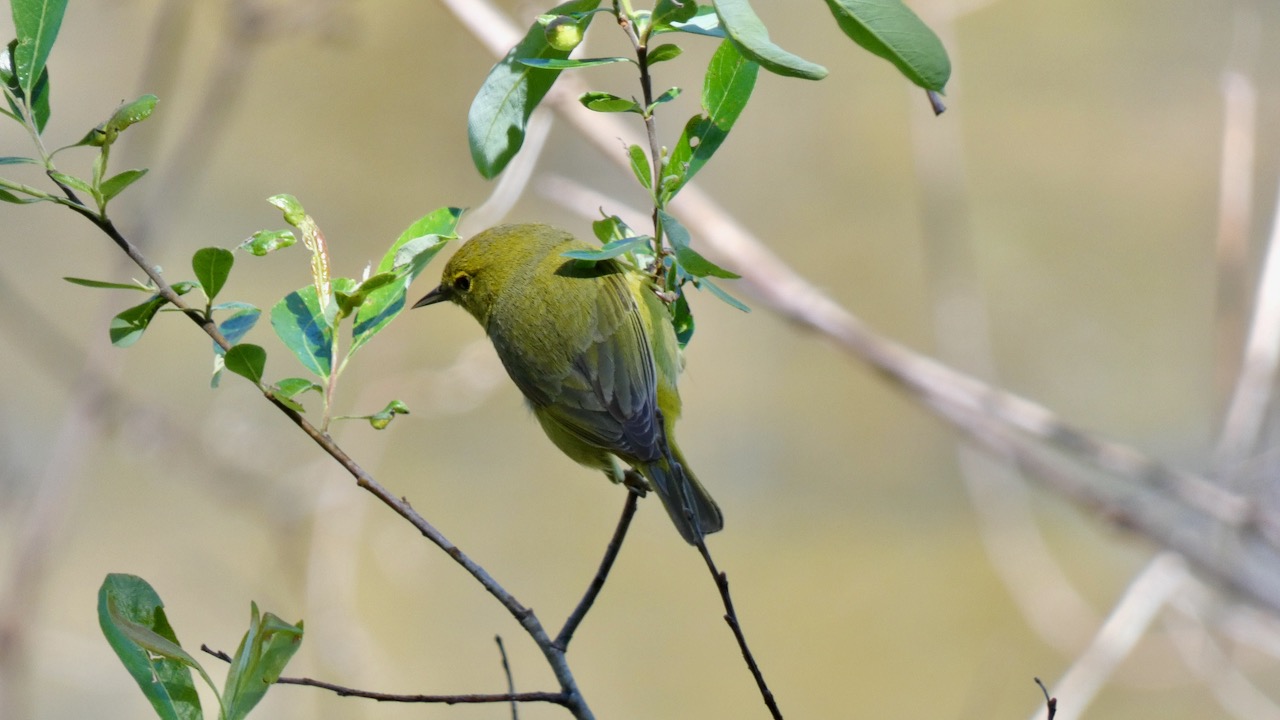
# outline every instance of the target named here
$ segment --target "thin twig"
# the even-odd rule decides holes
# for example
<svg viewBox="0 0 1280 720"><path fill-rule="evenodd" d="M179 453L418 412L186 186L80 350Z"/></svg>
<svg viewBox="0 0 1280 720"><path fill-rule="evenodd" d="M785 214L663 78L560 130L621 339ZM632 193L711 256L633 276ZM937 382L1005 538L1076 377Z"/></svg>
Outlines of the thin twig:
<svg viewBox="0 0 1280 720"><path fill-rule="evenodd" d="M513 693L423 694L400 694L369 691L305 677L280 677L274 683L280 685L293 685L314 687L331 691L341 697L355 697L383 702L441 704L474 704L546 702L573 709L573 698L567 693L537 692ZM202 644L201 651L230 663L231 657L224 652L212 649Z"/></svg>
<svg viewBox="0 0 1280 720"><path fill-rule="evenodd" d="M727 575L716 567L703 538L699 537L697 547L714 579L722 599L726 613L724 618L734 634L745 662L755 681L764 701L774 720L782 720L782 715L772 692L769 688L763 674L750 649L733 605Z"/></svg>
<svg viewBox="0 0 1280 720"><path fill-rule="evenodd" d="M566 693L540 692L481 694L451 694L447 695L382 693L357 689L308 678L282 677L277 680L277 684L308 686L329 690L342 697L357 697L382 702L452 704L476 704L509 703L546 702L566 707L572 711L573 707L570 696Z"/></svg>
<svg viewBox="0 0 1280 720"><path fill-rule="evenodd" d="M495 635L495 641L500 652L501 664L507 682L508 694L514 697L516 694L513 676L504 644L500 635ZM518 720L518 711L519 703L513 698L510 703L512 720Z"/></svg>
<svg viewBox="0 0 1280 720"><path fill-rule="evenodd" d="M567 619L554 641L553 645L562 651L566 651L574 633L590 609L601 590L616 559L637 509L639 496L635 491L629 490L621 516L596 573L581 600Z"/></svg>
<svg viewBox="0 0 1280 720"><path fill-rule="evenodd" d="M1039 677L1033 679L1044 695L1047 709L1047 720L1054 720L1057 709L1057 698L1050 695L1049 691Z"/></svg>

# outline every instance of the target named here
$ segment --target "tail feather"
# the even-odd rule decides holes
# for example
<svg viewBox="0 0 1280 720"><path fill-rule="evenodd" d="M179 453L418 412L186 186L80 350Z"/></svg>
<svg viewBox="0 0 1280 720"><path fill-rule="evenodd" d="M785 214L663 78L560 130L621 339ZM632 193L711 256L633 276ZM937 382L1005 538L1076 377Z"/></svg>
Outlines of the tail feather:
<svg viewBox="0 0 1280 720"><path fill-rule="evenodd" d="M641 469L652 485L680 534L690 545L696 545L702 536L719 531L723 528L723 515L717 504L689 469L682 462L677 452L658 461L647 464Z"/></svg>

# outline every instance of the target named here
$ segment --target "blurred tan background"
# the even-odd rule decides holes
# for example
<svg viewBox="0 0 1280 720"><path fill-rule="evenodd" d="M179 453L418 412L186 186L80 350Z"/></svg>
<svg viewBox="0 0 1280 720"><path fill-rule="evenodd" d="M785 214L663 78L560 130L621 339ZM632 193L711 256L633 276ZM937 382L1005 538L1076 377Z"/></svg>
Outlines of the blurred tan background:
<svg viewBox="0 0 1280 720"><path fill-rule="evenodd" d="M940 282L938 246L967 257L989 322L996 383L1041 402L1076 423L1190 469L1204 470L1221 414L1231 339L1273 211L1280 116L1279 7L1267 2L1007 0L964 4L912 2L943 33L955 65L947 115L932 120L922 93L842 36L821 3L756 3L778 43L832 70L820 84L761 74L751 106L697 182L817 286L887 335L932 355ZM237 377L209 390L210 344L186 322L164 316L132 350L108 347L106 321L136 297L66 285L59 277L137 278L106 239L69 212L0 206L0 372L0 592L19 598L26 652L8 671L9 701L35 719L148 717L150 709L97 630L96 590L106 572L138 573L157 587L183 645L235 649L252 601L290 620L305 618L308 637L288 672L388 692L502 692L505 686L493 635L504 637L519 690L553 689L543 661L517 625L448 559L370 497ZM1046 492L1032 490L1033 514L1070 585L1043 584L1053 638L1035 630L1008 585L1039 583L1047 567L995 568L957 468L954 435L906 395L817 337L758 309L747 316L701 294L683 390L682 447L726 512L726 530L709 544L731 581L747 634L788 718L1027 718L1043 701L1031 678L1058 679L1155 549ZM228 50L225 3L191 3L186 35L167 51L152 40L160 1L72 3L52 59L52 146L74 142L124 100L155 90L162 104L113 157L113 167L151 166L153 172L112 206L125 233L147 233L146 252L181 280L197 247L235 245L255 230L284 226L267 195L294 193L326 231L338 274L358 275L412 220L441 205L479 206L491 190L469 163L465 111L493 60L438 2L294 3L296 24L229 48L245 77L228 95L206 97ZM351 454L557 628L588 582L622 506L623 492L562 457L542 436L472 320L454 307L404 314L360 355L344 378L338 412L366 414L399 397L414 411L381 434L355 422L334 431ZM706 570L650 499L568 657L598 718L766 718L734 645ZM1091 718L1200 718L1229 716L1156 623L1089 710ZM1220 287L1216 258L1226 69L1245 70L1256 89L1257 140L1241 226L1246 272ZM633 179L562 124L555 126L528 190L508 218L556 223L587 235L587 220L538 193L552 173L640 205ZM261 718L505 718L506 707L392 706L284 686L267 695ZM309 280L301 248L264 259L240 257L224 296L266 307ZM697 101L700 72L714 43L689 36L682 60L660 66L659 84L684 86L687 97L658 122L669 146ZM941 166L964 184L947 186L956 214L940 216L920 180ZM273 379L302 373L263 322L248 339L268 346ZM1242 667L1262 688L1280 683L1276 662L1241 650ZM622 53L617 31L602 20L587 37L589 55ZM636 92L616 66L585 75L596 89ZM0 124L0 156L29 153L20 128ZM21 543L35 531L38 567L23 575ZM525 706L522 718L565 718L557 707ZM526 24L540 8L510 1L501 5ZM67 152L60 163L87 174L90 155ZM425 293L443 266L438 260L419 283Z"/></svg>

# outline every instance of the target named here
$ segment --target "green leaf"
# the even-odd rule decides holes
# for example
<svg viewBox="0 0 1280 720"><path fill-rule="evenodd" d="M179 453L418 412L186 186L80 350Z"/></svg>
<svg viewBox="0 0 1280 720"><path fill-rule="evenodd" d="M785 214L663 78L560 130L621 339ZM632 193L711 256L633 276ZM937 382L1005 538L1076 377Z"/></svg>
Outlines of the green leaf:
<svg viewBox="0 0 1280 720"><path fill-rule="evenodd" d="M323 387L307 379L294 377L281 380L275 384L273 391L274 395L292 398L304 392L313 391L319 393L323 393Z"/></svg>
<svg viewBox="0 0 1280 720"><path fill-rule="evenodd" d="M234 254L230 251L223 248L213 247L206 247L195 252L192 258L192 267L196 277L204 291L207 298L211 301L215 298L224 286L234 263Z"/></svg>
<svg viewBox="0 0 1280 720"><path fill-rule="evenodd" d="M650 65L672 60L682 54L682 50L679 46L672 44L663 44L649 50L647 59ZM693 0L687 0L691 5Z"/></svg>
<svg viewBox="0 0 1280 720"><path fill-rule="evenodd" d="M828 74L826 68L806 60L784 50L769 39L768 30L746 0L716 0L714 4L722 26L729 37L743 54L772 72L780 75L820 81Z"/></svg>
<svg viewBox="0 0 1280 720"><path fill-rule="evenodd" d="M905 76L915 84L927 90L942 92L950 77L951 67L949 58L939 38L913 11L899 0L826 0L841 30L859 45L871 53L889 61Z"/></svg>
<svg viewBox="0 0 1280 720"><path fill-rule="evenodd" d="M369 291L355 316L352 345L348 353L348 358L366 344L405 308L408 287L450 240L457 237L456 227L464 210L452 207L443 207L419 219L405 230L385 254L377 268L379 274L395 272L397 281Z"/></svg>
<svg viewBox="0 0 1280 720"><path fill-rule="evenodd" d="M323 393L323 388L318 384L302 378L287 378L276 383L269 391L272 397L299 413L305 412L304 406L294 398L297 394L313 390L319 393Z"/></svg>
<svg viewBox="0 0 1280 720"><path fill-rule="evenodd" d="M377 268L377 272L386 272L408 264L421 250L422 245L414 252L407 254L405 258L399 258L401 248L416 240L425 239L431 240L424 245L432 245L436 239L457 239L456 228L464 210L456 207L442 207L420 218L403 231L399 237L384 255ZM421 271L422 267L417 267L417 272Z"/></svg>
<svg viewBox="0 0 1280 720"><path fill-rule="evenodd" d="M616 215L611 215L592 223L593 233L600 242L605 245L618 240L627 240L637 237L643 237L648 243L653 238L646 236L642 236L631 228Z"/></svg>
<svg viewBox="0 0 1280 720"><path fill-rule="evenodd" d="M262 257L274 251L286 248L296 244L298 237L290 230L257 231L236 248L244 250L255 256Z"/></svg>
<svg viewBox="0 0 1280 720"><path fill-rule="evenodd" d="M694 277L702 277L711 276L732 279L740 276L717 265L699 254L690 247L691 238L686 228L673 217L661 209L658 213L661 225L675 251L675 258L681 268Z"/></svg>
<svg viewBox="0 0 1280 720"><path fill-rule="evenodd" d="M363 304L370 292L386 287L400 279L399 274L391 272L377 274L365 280L348 291L339 290L335 292L339 307L340 316L348 316Z"/></svg>
<svg viewBox="0 0 1280 720"><path fill-rule="evenodd" d="M50 171L49 174L52 179L59 183L92 196L96 197L96 193L89 183L79 178L56 171Z"/></svg>
<svg viewBox="0 0 1280 720"><path fill-rule="evenodd" d="M98 591L98 616L101 629L109 644L149 701L158 716L164 720L201 720L202 711L189 666L200 667L196 662L180 659L172 653L173 648L190 658L181 648L164 612L161 599L146 581L136 576L120 574L108 574ZM161 653L151 648L163 647L170 652Z"/></svg>
<svg viewBox="0 0 1280 720"><path fill-rule="evenodd" d="M722 42L712 57L705 76L702 97L703 115L695 116L688 121L667 162L667 172L675 176L675 180L662 188L668 199L675 196L712 156L723 142L750 99L758 74L758 64L744 57L733 43L727 40Z"/></svg>
<svg viewBox="0 0 1280 720"><path fill-rule="evenodd" d="M109 336L112 344L117 347L125 348L131 346L139 340L157 313L167 302L164 298L157 294L145 302L122 311L113 318L109 325Z"/></svg>
<svg viewBox="0 0 1280 720"><path fill-rule="evenodd" d="M674 87L667 90L653 100L650 106L650 110L657 105L669 102L679 96L681 92L680 87Z"/></svg>
<svg viewBox="0 0 1280 720"><path fill-rule="evenodd" d="M217 304L213 309L217 311L234 310L234 312L219 323L218 328L225 339L232 345L238 344L249 331L255 326L261 315L261 309L248 303L238 302ZM215 352L222 352L221 346L214 344Z"/></svg>
<svg viewBox="0 0 1280 720"><path fill-rule="evenodd" d="M28 204L36 202L40 202L42 198L18 196L4 189L0 189L0 201L16 204Z"/></svg>
<svg viewBox="0 0 1280 720"><path fill-rule="evenodd" d="M107 122L105 130L109 134L113 133L117 135L132 125L142 122L151 116L159 99L154 95L146 94L133 101L121 105Z"/></svg>
<svg viewBox="0 0 1280 720"><path fill-rule="evenodd" d="M156 96L147 94L131 102L125 103L118 107L111 117L88 132L73 146L88 146L101 147L113 145L120 133L132 125L145 120L152 114L158 101Z"/></svg>
<svg viewBox="0 0 1280 720"><path fill-rule="evenodd" d="M683 290L681 290L674 305L672 321L677 340L681 348L686 347L694 334L695 324L691 311Z"/></svg>
<svg viewBox="0 0 1280 720"><path fill-rule="evenodd" d="M302 621L292 626L270 612L260 616L256 604L251 604L250 626L231 661L223 694L226 720L241 720L249 714L279 677L284 668L299 648L303 635Z"/></svg>
<svg viewBox="0 0 1280 720"><path fill-rule="evenodd" d="M744 312L750 312L750 308L742 302L706 278L704 277L696 281L699 288L705 287L709 290L717 297L731 306Z"/></svg>
<svg viewBox="0 0 1280 720"><path fill-rule="evenodd" d="M120 283L73 277L62 277L66 281L78 285L92 288L113 289L124 289L148 292L154 292L154 288L147 287L139 284Z"/></svg>
<svg viewBox="0 0 1280 720"><path fill-rule="evenodd" d="M697 35L724 39L726 35L714 7L708 6L699 6L695 15L687 21L671 21L667 27L659 26L655 27L654 34L671 31L677 31Z"/></svg>
<svg viewBox="0 0 1280 720"><path fill-rule="evenodd" d="M267 202L281 210L286 223L299 228L305 221L307 214L305 210L296 197L290 194L278 194L268 198Z"/></svg>
<svg viewBox="0 0 1280 720"><path fill-rule="evenodd" d="M38 165L40 162L32 158L9 156L5 157L0 157L0 165L29 164Z"/></svg>
<svg viewBox="0 0 1280 720"><path fill-rule="evenodd" d="M277 335L281 340L308 370L327 380L333 368L333 328L325 318L323 310L319 304L316 288L312 285L289 294L275 305L271 312L271 323Z"/></svg>
<svg viewBox="0 0 1280 720"><path fill-rule="evenodd" d="M12 15L17 36L17 43L13 59L15 74L26 97L33 97L33 91L42 74L58 33L67 4L66 0L11 0Z"/></svg>
<svg viewBox="0 0 1280 720"><path fill-rule="evenodd" d="M628 147L628 152L631 168L637 179L646 190L651 189L652 183L652 171L645 151L638 145L633 144Z"/></svg>
<svg viewBox="0 0 1280 720"><path fill-rule="evenodd" d="M42 70L39 78L29 97L31 98L28 102L38 132L43 132L51 113L49 95L49 74L47 67Z"/></svg>
<svg viewBox="0 0 1280 720"><path fill-rule="evenodd" d="M13 57L19 40L15 39L9 42L4 51L0 55L0 83L9 91L5 94L7 103L15 120L19 120L23 113L15 100L23 100L25 96L14 69Z"/></svg>
<svg viewBox="0 0 1280 720"><path fill-rule="evenodd" d="M624 98L605 92L592 91L585 93L579 98L579 102L589 109L598 112L612 113L617 112L631 112L643 114L643 108L633 100Z"/></svg>
<svg viewBox="0 0 1280 720"><path fill-rule="evenodd" d="M652 238L645 236L639 236L611 241L599 249L589 250L573 250L562 253L563 257L593 262L611 259L628 252L632 252L647 247Z"/></svg>
<svg viewBox="0 0 1280 720"><path fill-rule="evenodd" d="M149 171L144 168L142 169L133 169L124 171L102 182L100 189L104 202L108 202L133 183L145 175Z"/></svg>
<svg viewBox="0 0 1280 720"><path fill-rule="evenodd" d="M382 410L367 417L370 424L375 430L384 430L398 414L409 414L409 410L403 402L398 400L393 400Z"/></svg>
<svg viewBox="0 0 1280 720"><path fill-rule="evenodd" d="M604 57L602 58L577 59L543 58L525 58L517 60L522 64L530 68L561 70L592 67L622 62L635 62L634 60L624 57Z"/></svg>
<svg viewBox="0 0 1280 720"><path fill-rule="evenodd" d="M696 0L659 0L655 5L651 17L652 29L651 34L662 32L673 23L687 22L698 13L698 4ZM656 62L651 57L650 62Z"/></svg>
<svg viewBox="0 0 1280 720"><path fill-rule="evenodd" d="M227 370L246 378L256 384L261 384L264 371L267 354L264 348L253 344L244 343L238 344L227 350L224 359L225 366Z"/></svg>
<svg viewBox="0 0 1280 720"><path fill-rule="evenodd" d="M473 163L484 178L493 178L503 170L522 145L529 117L558 78L560 70L531 68L519 60L542 58L566 59L570 51L556 49L550 45L543 27L535 22L520 43L515 46L490 71L472 103L468 115L468 134ZM595 15L593 11L599 6L601 0L571 0L549 10L548 14L564 15L583 14L579 24L584 31Z"/></svg>

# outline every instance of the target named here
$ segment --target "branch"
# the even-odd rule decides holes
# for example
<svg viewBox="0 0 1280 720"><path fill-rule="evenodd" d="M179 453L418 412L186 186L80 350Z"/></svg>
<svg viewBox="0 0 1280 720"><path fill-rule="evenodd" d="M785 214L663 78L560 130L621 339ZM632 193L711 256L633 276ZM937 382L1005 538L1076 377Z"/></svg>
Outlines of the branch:
<svg viewBox="0 0 1280 720"><path fill-rule="evenodd" d="M565 700L562 704L581 720L594 717L582 696L562 651L555 647L533 611L520 603L477 563L464 553L412 507L405 498L397 498L361 467L325 433L319 430L299 414L278 400L266 390L262 390L264 396L355 478L359 487L371 493L417 529L425 537L440 548L482 585L521 625L541 650L561 686ZM110 219L81 204L71 191L64 187L64 191L75 204L69 207L86 218L112 239L122 251L142 269L156 286L157 293L199 326L224 351L232 347L212 320L199 311L186 305L151 262L126 238L119 232Z"/></svg>
<svg viewBox="0 0 1280 720"><path fill-rule="evenodd" d="M592 606L603 586L620 550L632 520L637 510L637 504L641 493L630 487L620 519L600 565L585 594L568 618L552 644L561 651L566 651L574 633Z"/></svg>
<svg viewBox="0 0 1280 720"><path fill-rule="evenodd" d="M703 538L699 537L697 547L714 579L722 599L725 609L724 619L731 629L736 639L745 662L754 679L773 720L782 720L782 715L774 697L749 647L732 602L727 575L717 568L706 546Z"/></svg>
<svg viewBox="0 0 1280 720"><path fill-rule="evenodd" d="M400 694L369 691L305 677L281 677L274 682L279 685L293 685L314 687L331 691L341 697L355 697L385 702L447 704L474 704L544 702L560 705L572 710L575 702L568 693L536 692L517 693L431 694ZM210 655L226 662L231 662L232 658L224 652L212 649L202 643L201 650Z"/></svg>

